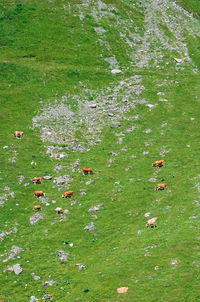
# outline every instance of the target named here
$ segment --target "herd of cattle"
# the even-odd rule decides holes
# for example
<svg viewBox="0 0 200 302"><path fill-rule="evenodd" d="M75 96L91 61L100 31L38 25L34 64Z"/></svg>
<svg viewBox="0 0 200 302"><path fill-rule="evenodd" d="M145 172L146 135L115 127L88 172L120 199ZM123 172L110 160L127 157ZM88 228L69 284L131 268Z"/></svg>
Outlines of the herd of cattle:
<svg viewBox="0 0 200 302"><path fill-rule="evenodd" d="M146 224L146 227L156 227L157 216L153 218L149 219ZM154 167L164 167L164 160L160 160L153 162L152 165ZM157 185L156 185L155 189L156 191L161 190L165 190L167 186L167 184L165 183L161 183ZM35 184L42 184L43 182L43 177L34 177L31 181ZM67 191L62 194L62 198L71 198L73 195L74 191ZM90 168L83 168L82 170L84 175L93 174L93 170ZM19 138L23 138L24 134L24 132L20 131L15 131L14 133L14 137ZM44 192L40 190L41 191L35 191L34 194L35 197L38 198L42 196L46 196ZM62 214L63 213L63 209L59 207L58 206L55 210L58 214ZM38 211L41 210L41 206L39 205L35 205L33 208L34 211Z"/></svg>

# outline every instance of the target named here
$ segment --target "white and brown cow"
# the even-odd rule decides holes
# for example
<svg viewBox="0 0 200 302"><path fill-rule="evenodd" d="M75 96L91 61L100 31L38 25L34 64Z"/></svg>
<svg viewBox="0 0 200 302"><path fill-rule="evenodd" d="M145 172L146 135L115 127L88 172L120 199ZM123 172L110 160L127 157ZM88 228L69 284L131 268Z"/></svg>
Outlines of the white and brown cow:
<svg viewBox="0 0 200 302"><path fill-rule="evenodd" d="M14 137L18 138L22 138L24 136L24 132L20 131L15 131L13 135L14 135Z"/></svg>

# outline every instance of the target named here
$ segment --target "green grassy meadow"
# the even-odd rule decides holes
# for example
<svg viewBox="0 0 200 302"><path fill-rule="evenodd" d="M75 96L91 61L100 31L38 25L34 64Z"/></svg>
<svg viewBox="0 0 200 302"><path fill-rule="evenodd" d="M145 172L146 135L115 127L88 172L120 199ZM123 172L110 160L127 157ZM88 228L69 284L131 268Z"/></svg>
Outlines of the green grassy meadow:
<svg viewBox="0 0 200 302"><path fill-rule="evenodd" d="M199 191L200 173L199 166L200 132L199 108L200 82L199 70L200 40L198 36L183 32L191 62L185 60L178 68L173 58L181 56L176 47L179 43L168 28L162 28L164 37L173 43L173 50L161 49L163 60L158 67L152 63L153 55L146 66L141 68L135 63L138 58L144 59L143 52L137 52L145 41L145 12L140 2L135 0L112 1L104 0L107 7L115 6L109 15L104 14L106 9L101 9L102 16L100 21L90 10L99 1L61 0L44 1L32 0L3 0L0 4L0 125L1 168L0 173L0 200L5 193L14 192L15 198L9 197L0 207L0 233L17 228L17 232L4 237L0 244L0 301L15 302L30 301L30 297L35 296L40 302L46 294L50 294L54 302L78 301L85 302L144 302L148 301L191 302L200 301L199 276L200 261L199 242ZM33 117L40 114L47 104L54 104L55 99L60 101L63 95L68 96L75 114L78 103L73 101L73 96L78 95L82 100L86 89L89 98L90 92L113 91L118 84L135 75L140 75L144 89L138 97L154 105L153 109L137 102L135 108L121 115L120 128L112 129L108 123L102 130L100 142L91 147L89 152L68 152L65 158L57 160L47 155L45 146L51 144L41 140L40 129L31 127ZM50 175L54 178L66 174L74 177L70 187L74 192L75 205L70 205L71 200L61 198L62 193L67 190L63 187L59 190L51 180L46 180L43 184L33 185L30 180L36 176ZM29 219L33 214L33 206L40 203L33 195L36 189L45 191L51 205L41 204L43 217L36 225L30 225ZM194 15L195 19L188 20L188 29L192 25L200 30L200 4L198 0L176 1ZM124 35L129 31L125 28L130 20L130 29L143 38L139 42L134 38L134 47L124 43ZM88 167L94 169L94 174L85 176L77 169L73 174L70 165L77 159L81 159L79 168ZM123 73L112 75L108 61L103 59L114 55ZM3 262L14 244L24 249L15 259ZM23 272L17 276L12 272L4 272L7 265L21 264ZM63 250L70 254L68 262L62 264L56 255L57 250ZM59 222L55 207L69 210L65 221ZM147 220L157 216L157 227L147 229L145 225ZM165 167L158 169L152 167L152 161L165 159ZM88 208L101 203L105 207L96 213L89 213ZM154 191L155 184L167 182L167 191ZM153 41L148 52L154 54L154 49L160 49L161 41ZM13 138L14 130L24 131L24 139ZM129 287L127 294L118 294L116 289L123 286ZM84 227L93 220L95 231L85 231ZM101 26L106 32L101 37L93 28ZM43 282L56 279L55 285L43 287ZM56 164L67 166L57 173L53 170ZM119 132L124 133L122 145L117 143ZM87 269L78 271L77 263L83 263ZM79 18L80 6L84 13L84 21ZM17 183L20 175L25 177L22 184ZM130 133L126 130L134 125L136 129ZM31 273L41 276L36 282ZM160 153L163 149L168 151L163 158ZM95 180L91 184L85 185L89 179ZM108 160L115 158L109 168ZM84 188L87 195L79 195ZM148 212L152 214L147 218L143 215ZM156 178L156 182L150 182L149 178ZM97 215L97 220L91 219L93 214ZM115 157L109 152L120 153ZM76 133L81 137L84 133L80 131ZM16 156L15 163L9 160ZM4 186L9 186L10 190L6 191ZM159 92L165 94L159 98ZM168 101L159 101L161 97ZM38 165L31 164L34 160ZM138 114L139 119L133 119ZM105 39L106 43L99 41Z"/></svg>

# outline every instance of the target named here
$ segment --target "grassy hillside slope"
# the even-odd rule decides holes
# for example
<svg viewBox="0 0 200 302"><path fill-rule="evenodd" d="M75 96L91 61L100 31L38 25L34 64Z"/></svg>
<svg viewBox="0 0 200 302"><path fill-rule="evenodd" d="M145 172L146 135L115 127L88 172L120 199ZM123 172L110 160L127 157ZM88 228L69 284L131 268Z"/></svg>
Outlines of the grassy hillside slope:
<svg viewBox="0 0 200 302"><path fill-rule="evenodd" d="M134 0L113 1L69 0L39 1L35 0L13 1L4 0L0 5L0 78L1 82L0 115L1 122L0 135L1 163L0 224L0 301L16 302L33 301L45 301L45 295L52 295L52 301L96 301L100 302L133 301L199 301L199 239L200 172L199 167L199 107L200 79L199 72L200 26L198 1L189 1L190 7L180 0L184 10L175 1L165 0L138 1ZM34 225L30 224L30 217L34 216L33 205L41 204L41 219ZM44 180L43 184L34 185L31 181L32 177L51 175L53 180ZM18 275L5 270L15 264L20 264L23 271ZM145 228L147 219L157 216L157 228ZM163 158L166 163L164 168L152 168L152 162ZM34 197L34 190L44 190L46 198L38 200ZM60 261L57 253L60 249L69 255L67 262ZM156 184L167 182L167 191L154 191ZM72 199L64 199L60 196L69 189L75 191ZM16 139L12 135L15 130L24 131L24 139ZM95 174L83 176L82 167L91 167ZM127 294L118 294L116 289L123 286L129 287ZM62 207L67 212L62 215L55 214L55 207ZM92 207L103 203L103 208L95 212L87 211ZM23 249L19 254L10 253L14 245ZM95 229L88 231L84 229L92 221ZM189 15L184 9L194 13L196 19ZM86 269L79 269L78 264L83 264ZM44 282L57 281L50 286ZM58 185L57 177L62 177Z"/></svg>

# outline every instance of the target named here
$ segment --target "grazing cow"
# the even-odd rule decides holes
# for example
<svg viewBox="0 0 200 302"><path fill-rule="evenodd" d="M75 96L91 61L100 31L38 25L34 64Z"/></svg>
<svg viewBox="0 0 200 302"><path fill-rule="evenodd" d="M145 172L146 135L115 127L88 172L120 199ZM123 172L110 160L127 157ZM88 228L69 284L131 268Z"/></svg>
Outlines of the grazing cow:
<svg viewBox="0 0 200 302"><path fill-rule="evenodd" d="M167 186L167 184L165 183L160 183L162 184L158 184L155 188L156 192L158 190L165 190Z"/></svg>
<svg viewBox="0 0 200 302"><path fill-rule="evenodd" d="M63 213L63 209L59 207L58 207L54 210L58 213L56 214L62 214Z"/></svg>
<svg viewBox="0 0 200 302"><path fill-rule="evenodd" d="M157 167L163 167L164 165L164 160L159 160L154 162L153 161L152 166Z"/></svg>
<svg viewBox="0 0 200 302"><path fill-rule="evenodd" d="M146 224L146 227L151 227L152 225L155 229L156 225L157 217L155 217L153 218L148 220Z"/></svg>
<svg viewBox="0 0 200 302"><path fill-rule="evenodd" d="M93 170L89 168L83 168L82 170L84 175L91 174L93 174Z"/></svg>
<svg viewBox="0 0 200 302"><path fill-rule="evenodd" d="M42 177L34 177L32 180L32 181L34 184L39 183L43 184L42 183L43 179Z"/></svg>
<svg viewBox="0 0 200 302"><path fill-rule="evenodd" d="M35 191L34 193L35 197L39 198L41 196L45 196L45 193L42 191Z"/></svg>
<svg viewBox="0 0 200 302"><path fill-rule="evenodd" d="M24 136L24 132L20 131L15 131L14 134L15 137L18 138L22 138Z"/></svg>
<svg viewBox="0 0 200 302"><path fill-rule="evenodd" d="M39 205L37 205L33 207L33 210L36 211L41 210L41 206Z"/></svg>
<svg viewBox="0 0 200 302"><path fill-rule="evenodd" d="M122 288L117 288L117 293L122 294L127 292L128 291L128 287L120 287Z"/></svg>
<svg viewBox="0 0 200 302"><path fill-rule="evenodd" d="M67 198L72 196L74 192L75 191L68 191L64 192L65 193L61 196L64 198Z"/></svg>

